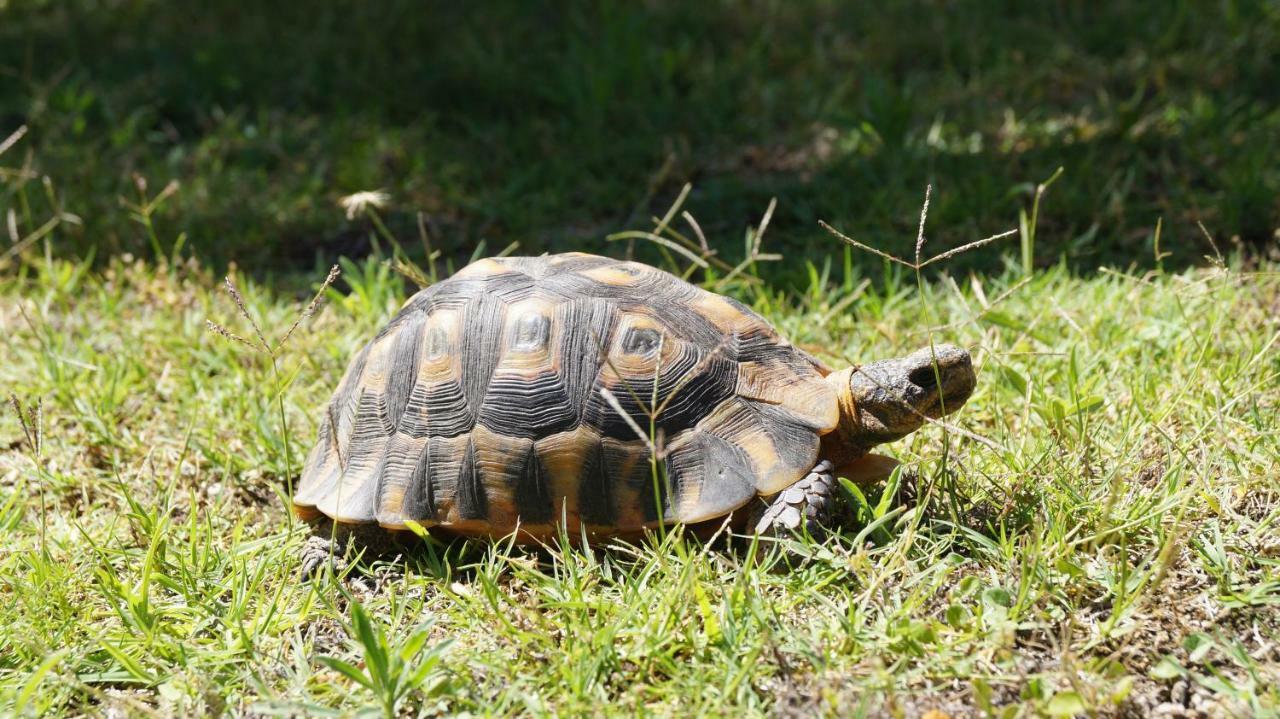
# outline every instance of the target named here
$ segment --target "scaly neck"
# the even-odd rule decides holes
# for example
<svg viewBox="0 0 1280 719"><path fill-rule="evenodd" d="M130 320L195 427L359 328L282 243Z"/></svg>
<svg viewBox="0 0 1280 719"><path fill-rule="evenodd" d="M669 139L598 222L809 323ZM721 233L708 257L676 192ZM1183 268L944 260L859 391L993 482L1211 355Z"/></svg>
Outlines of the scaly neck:
<svg viewBox="0 0 1280 719"><path fill-rule="evenodd" d="M839 410L839 422L833 431L822 437L820 452L820 457L831 461L835 466L840 467L864 456L869 449L861 439L866 435L851 388L851 379L855 368L851 367L828 374L824 381L830 384L836 393Z"/></svg>

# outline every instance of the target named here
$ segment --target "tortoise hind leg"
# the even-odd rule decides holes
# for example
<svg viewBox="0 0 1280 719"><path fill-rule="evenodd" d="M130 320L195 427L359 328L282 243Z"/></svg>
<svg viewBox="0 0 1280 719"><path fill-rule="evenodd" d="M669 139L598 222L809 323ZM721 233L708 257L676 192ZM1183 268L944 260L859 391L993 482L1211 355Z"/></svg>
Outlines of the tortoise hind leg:
<svg viewBox="0 0 1280 719"><path fill-rule="evenodd" d="M326 562L331 565L335 573L341 573L359 553L369 557L386 556L403 549L392 532L384 529L375 524L359 524L335 523L326 517L309 521L311 534L306 540L299 554L300 571L303 578L315 577Z"/></svg>
<svg viewBox="0 0 1280 719"><path fill-rule="evenodd" d="M757 534L777 536L803 531L813 536L820 536L824 525L830 517L835 485L835 469L829 461L823 460L816 465L805 477L781 492L765 499L768 504L753 527Z"/></svg>
<svg viewBox="0 0 1280 719"><path fill-rule="evenodd" d="M333 561L335 572L340 571L345 563L341 558L341 542L335 540L317 533L312 533L306 540L299 554L300 566L300 572L303 578L310 578L316 576L323 565L327 562Z"/></svg>
<svg viewBox="0 0 1280 719"><path fill-rule="evenodd" d="M310 532L299 553L300 569L301 576L306 579L319 575L322 565L330 564L336 575L347 567L344 555L348 544L349 536L341 524L336 525L325 516L309 522Z"/></svg>

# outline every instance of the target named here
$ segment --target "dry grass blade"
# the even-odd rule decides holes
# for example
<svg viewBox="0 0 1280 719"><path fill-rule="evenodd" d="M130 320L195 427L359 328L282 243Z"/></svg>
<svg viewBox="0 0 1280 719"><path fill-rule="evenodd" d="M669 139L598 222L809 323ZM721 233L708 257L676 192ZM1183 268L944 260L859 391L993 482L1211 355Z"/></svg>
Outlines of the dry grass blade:
<svg viewBox="0 0 1280 719"><path fill-rule="evenodd" d="M739 276L748 268L755 263L765 261L776 261L782 259L782 255L762 253L760 251L764 234L768 227L777 204L776 198L772 198L759 224L752 232L752 243L747 256L742 261L716 282L714 289L719 292L730 282ZM748 274L743 277L753 277Z"/></svg>
<svg viewBox="0 0 1280 719"><path fill-rule="evenodd" d="M685 211L681 213L682 218L689 224L699 241L699 245L705 255L712 255L714 253L709 246L707 239L700 225L690 212Z"/></svg>
<svg viewBox="0 0 1280 719"><path fill-rule="evenodd" d="M46 463L43 450L43 400L37 399L34 405L24 410L21 402L15 394L11 393L8 398L23 432L29 451L30 459L36 468L39 494L40 508L39 540L42 554L48 557L47 540L47 522L48 508L46 504L45 493Z"/></svg>
<svg viewBox="0 0 1280 719"><path fill-rule="evenodd" d="M8 249L3 256L0 256L0 260L7 260L17 255L36 242L42 239L48 235L61 224L64 218L60 215L49 219L45 223L25 237L19 240ZM10 225L11 233L16 234L17 230L16 223Z"/></svg>
<svg viewBox="0 0 1280 719"><path fill-rule="evenodd" d="M314 314L320 305L324 294L327 290L339 276L341 272L339 265L334 264L322 284L306 307L295 319L275 348L276 353L283 348L299 325Z"/></svg>
<svg viewBox="0 0 1280 719"><path fill-rule="evenodd" d="M205 321L207 329L227 339L241 344L256 352L260 349L248 340L232 332L226 328L210 320L206 319Z"/></svg>
<svg viewBox="0 0 1280 719"><path fill-rule="evenodd" d="M712 352L708 353L691 369L683 375L664 401L653 411L654 418L660 416L667 406L677 395L684 386L694 379L700 376L702 372L711 361L721 354L730 337L723 337Z"/></svg>
<svg viewBox="0 0 1280 719"><path fill-rule="evenodd" d="M915 266L920 268L922 251L925 241L924 230L927 219L928 212L931 196L931 183L926 185L926 189L924 201L921 210L915 247Z"/></svg>
<svg viewBox="0 0 1280 719"><path fill-rule="evenodd" d="M709 265L707 261L691 250L676 242L648 231L625 231L606 236L606 241L614 241L626 239L644 239L674 250L702 269L707 269Z"/></svg>
<svg viewBox="0 0 1280 719"><path fill-rule="evenodd" d="M30 449L34 452L34 456L39 456L41 447L40 428L42 421L42 403L37 402L36 406L29 408L24 408L21 401L16 394L10 393L9 402L24 434L25 439Z"/></svg>
<svg viewBox="0 0 1280 719"><path fill-rule="evenodd" d="M991 243L997 240L1002 239L1017 234L1017 229L1012 229L1007 231L979 240L952 249L935 256L923 262L919 267L921 269L937 262L944 261L963 253Z"/></svg>
<svg viewBox="0 0 1280 719"><path fill-rule="evenodd" d="M912 263L901 259L895 256L873 247L860 242L842 233L824 221L819 220L819 226L837 238L857 248L871 253L890 261L904 266L909 268L916 269Z"/></svg>
<svg viewBox="0 0 1280 719"><path fill-rule="evenodd" d="M434 283L415 265L396 257L391 259L386 260L385 264L398 274L420 289L425 288Z"/></svg>
<svg viewBox="0 0 1280 719"><path fill-rule="evenodd" d="M139 206L141 210L148 213L152 212L179 190L181 184L176 180L170 180L155 197Z"/></svg>
<svg viewBox="0 0 1280 719"><path fill-rule="evenodd" d="M1225 261L1215 241L1210 233L1202 222L1197 220L1196 224L1209 243L1214 253L1214 258L1210 258L1219 268L1225 267Z"/></svg>
<svg viewBox="0 0 1280 719"><path fill-rule="evenodd" d="M927 185L924 202L921 210L915 247L915 261L911 262L856 240L839 231L824 221L819 220L818 225L837 238L857 248L913 270L918 271L935 263L940 262L991 243L997 240L1017 234L1018 230L1013 229L972 242L942 253L926 260L921 259L925 241L924 230L931 198L931 185Z"/></svg>
<svg viewBox="0 0 1280 719"><path fill-rule="evenodd" d="M759 257L763 237L768 227L777 205L777 197L772 197L762 218L754 233L751 257Z"/></svg>
<svg viewBox="0 0 1280 719"><path fill-rule="evenodd" d="M339 422L335 407L332 402L326 403L326 413L330 426L331 433L335 436L333 443L338 459L339 466L346 467L346 460L343 456L341 442L336 439L338 432Z"/></svg>
<svg viewBox="0 0 1280 719"><path fill-rule="evenodd" d="M669 208L666 214L657 222L653 231L656 234L660 234L667 229L671 221L679 210L688 196L692 188L692 183L685 183L676 199Z"/></svg>
<svg viewBox="0 0 1280 719"><path fill-rule="evenodd" d="M225 287L244 318L249 322L255 333L261 343L261 348L271 354L271 348L259 326L252 316L243 297L236 286L230 275L224 278Z"/></svg>
<svg viewBox="0 0 1280 719"><path fill-rule="evenodd" d="M0 155L2 155L11 148L24 137L28 130L26 125L20 126L5 139L0 144Z"/></svg>
<svg viewBox="0 0 1280 719"><path fill-rule="evenodd" d="M433 249L427 225L427 215L420 210L417 214L417 227L420 240L425 254L424 255L428 264L428 279L432 285L437 281L438 277L436 266L436 261L440 253Z"/></svg>
<svg viewBox="0 0 1280 719"><path fill-rule="evenodd" d="M610 370L618 377L624 376L615 366L610 352L605 348L599 335L592 331L592 335L601 357ZM641 398L629 382L624 382L623 384L628 393L645 414L648 419L652 420L656 418L656 413L649 408L643 398ZM658 356L661 357L665 338L665 332L659 336ZM661 368L660 364L655 370L655 388Z"/></svg>
<svg viewBox="0 0 1280 719"><path fill-rule="evenodd" d="M654 458L660 459L661 455L652 440L625 409L612 391L607 388L600 388L600 394L610 406L623 420L629 426L639 439L645 443Z"/></svg>

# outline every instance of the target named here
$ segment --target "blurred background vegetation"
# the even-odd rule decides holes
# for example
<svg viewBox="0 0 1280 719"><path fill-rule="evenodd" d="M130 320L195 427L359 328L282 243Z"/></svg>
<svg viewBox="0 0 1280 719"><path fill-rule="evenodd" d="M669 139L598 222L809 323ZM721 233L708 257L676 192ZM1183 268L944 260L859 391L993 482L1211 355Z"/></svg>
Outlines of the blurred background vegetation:
<svg viewBox="0 0 1280 719"><path fill-rule="evenodd" d="M769 250L825 256L838 246L816 223L820 218L878 248L909 255L926 182L935 186L929 233L936 251L1013 227L1038 182L1065 168L1046 196L1035 252L1039 265L1066 259L1074 268L1154 263L1153 229L1161 218L1166 264L1195 262L1209 250L1196 223L1201 221L1222 244L1274 250L1280 219L1280 8L1277 2L1006 2L987 0L908 2L424 2L418 1L269 3L136 0L0 0L0 139L25 124L29 134L3 159L9 167L26 165L31 181L3 200L24 235L49 214L33 205L57 202L84 222L59 228L55 247L73 253L153 252L155 244L123 204L138 202L140 177L150 198L173 180L180 184L153 217L163 239L186 233L187 249L208 260L270 271L305 270L372 249L367 218L346 219L336 200L354 191L384 189L392 198L384 219L415 253L418 212L447 257L465 259L482 239L492 251L519 240L521 251L605 249L605 234L643 226L666 208L687 181L695 186L686 205L715 243L740 257L743 230L777 197ZM1001 252L966 254L959 265L998 268ZM39 190L44 174L55 180L53 201Z"/></svg>

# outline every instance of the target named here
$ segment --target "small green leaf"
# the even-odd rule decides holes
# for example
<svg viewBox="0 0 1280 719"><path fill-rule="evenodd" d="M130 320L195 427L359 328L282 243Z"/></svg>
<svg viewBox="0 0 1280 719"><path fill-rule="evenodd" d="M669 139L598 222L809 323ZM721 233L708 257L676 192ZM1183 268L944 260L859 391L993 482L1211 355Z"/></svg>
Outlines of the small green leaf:
<svg viewBox="0 0 1280 719"><path fill-rule="evenodd" d="M989 683L980 678L976 677L971 680L972 691L978 707L989 713L992 711L992 704L993 690Z"/></svg>
<svg viewBox="0 0 1280 719"><path fill-rule="evenodd" d="M707 595L701 584L694 583L693 589L709 643L720 643L722 635L720 624Z"/></svg>
<svg viewBox="0 0 1280 719"><path fill-rule="evenodd" d="M983 592L982 599L985 605L992 607L999 607L1007 609L1013 606L1013 599L1010 593L1006 590L1000 587L990 587Z"/></svg>
<svg viewBox="0 0 1280 719"><path fill-rule="evenodd" d="M406 683L410 688L420 685L427 675L441 663L442 657L434 651L421 660L418 667L410 676L410 681ZM448 644L446 643L436 648L436 650L444 648Z"/></svg>
<svg viewBox="0 0 1280 719"><path fill-rule="evenodd" d="M1078 414L1086 414L1101 408L1104 403L1104 397L1093 395L1088 396L1081 397L1076 404L1075 411Z"/></svg>
<svg viewBox="0 0 1280 719"><path fill-rule="evenodd" d="M425 624L413 632L405 643L397 650L397 654L406 662L412 661L418 654L429 637L428 625Z"/></svg>
<svg viewBox="0 0 1280 719"><path fill-rule="evenodd" d="M1005 380L1016 389L1019 395L1025 395L1028 384L1027 379L1011 367L1006 366L1001 368Z"/></svg>
<svg viewBox="0 0 1280 719"><path fill-rule="evenodd" d="M1046 713L1052 716L1077 716L1087 712L1086 704L1081 696L1076 691L1064 691L1056 694L1051 698L1046 707Z"/></svg>
<svg viewBox="0 0 1280 719"><path fill-rule="evenodd" d="M51 653L36 669L28 678L17 698L14 707L14 715L21 715L26 706L42 682L44 678L61 660L66 650Z"/></svg>
<svg viewBox="0 0 1280 719"><path fill-rule="evenodd" d="M1184 676L1186 675L1186 669L1170 656L1165 656L1151 669L1150 674L1153 678L1164 680L1170 680Z"/></svg>
<svg viewBox="0 0 1280 719"><path fill-rule="evenodd" d="M424 527L419 523L413 520L405 520L405 527L418 537L424 539L428 538L429 534L425 527Z"/></svg>
<svg viewBox="0 0 1280 719"><path fill-rule="evenodd" d="M898 489L901 482L902 472L903 467L900 463L892 471L881 493L880 499L873 511L873 517L878 519L886 515L890 508L898 493Z"/></svg>
<svg viewBox="0 0 1280 719"><path fill-rule="evenodd" d="M857 485L844 477L840 477L839 482L848 494L855 505L856 509L870 519L872 515L872 509L865 495Z"/></svg>
<svg viewBox="0 0 1280 719"><path fill-rule="evenodd" d="M1113 705L1119 706L1127 699L1132 690L1134 679L1132 676L1126 676L1121 678L1116 682L1115 686L1110 695L1110 700Z"/></svg>
<svg viewBox="0 0 1280 719"><path fill-rule="evenodd" d="M1050 407L1054 421L1059 424L1064 420L1067 415L1066 405L1062 400L1055 398L1051 400Z"/></svg>
<svg viewBox="0 0 1280 719"><path fill-rule="evenodd" d="M388 675L388 665L383 638L374 626L370 617L359 602L353 600L351 604L351 611L352 623L359 642L363 648L369 676L374 684L380 686L385 686Z"/></svg>
<svg viewBox="0 0 1280 719"><path fill-rule="evenodd" d="M1081 578L1086 576L1087 574L1083 567L1067 558L1063 557L1058 559L1055 564L1056 569L1066 575L1073 578Z"/></svg>
<svg viewBox="0 0 1280 719"><path fill-rule="evenodd" d="M1183 640L1183 646L1189 653L1188 662L1192 664L1199 664L1214 647L1215 645L1212 639L1208 636L1202 633L1197 632L1189 635Z"/></svg>
<svg viewBox="0 0 1280 719"><path fill-rule="evenodd" d="M127 654L121 649L105 641L99 643L105 651L133 677L138 680L147 684L156 684L156 678L145 670L139 662Z"/></svg>
<svg viewBox="0 0 1280 719"><path fill-rule="evenodd" d="M349 679L371 690L374 688L369 680L361 670L348 662L335 657L325 656L317 656L316 661L335 671L345 676Z"/></svg>
<svg viewBox="0 0 1280 719"><path fill-rule="evenodd" d="M947 623L953 627L960 628L969 624L973 616L971 611L965 606L958 604L952 604L947 609L945 615Z"/></svg>

